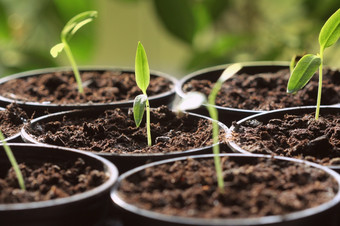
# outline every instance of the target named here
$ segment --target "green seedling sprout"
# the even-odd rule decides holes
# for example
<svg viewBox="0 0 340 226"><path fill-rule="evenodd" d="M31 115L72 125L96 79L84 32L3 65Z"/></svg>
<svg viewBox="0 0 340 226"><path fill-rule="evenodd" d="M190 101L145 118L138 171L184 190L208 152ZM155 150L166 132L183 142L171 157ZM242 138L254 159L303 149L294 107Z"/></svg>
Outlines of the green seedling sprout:
<svg viewBox="0 0 340 226"><path fill-rule="evenodd" d="M336 43L340 36L340 8L326 21L319 34L319 43L320 49L317 55L312 54L308 54L304 56L299 60L291 74L288 82L287 89L287 93L295 93L306 85L318 69L319 67L319 79L317 101L315 119L318 121L321 102L322 84L323 71L324 51L326 48L331 46Z"/></svg>
<svg viewBox="0 0 340 226"><path fill-rule="evenodd" d="M141 90L143 94L138 95L134 100L133 109L135 123L137 127L139 127L143 117L145 108L146 106L146 118L147 136L147 140L148 146L152 145L151 133L150 124L150 107L146 91L149 85L150 79L150 74L148 62L146 53L142 44L138 42L135 61L135 77L137 85Z"/></svg>
<svg viewBox="0 0 340 226"><path fill-rule="evenodd" d="M211 91L209 95L207 100L204 94L197 92L189 92L181 101L177 107L177 112L182 112L186 110L190 110L195 109L204 104L205 104L210 116L214 120L212 121L213 133L213 144L214 161L217 178L218 187L221 193L224 193L224 183L221 165L220 162L221 162L219 154L220 153L219 144L218 146L219 138L218 113L217 109L215 107L215 103L216 97L218 93L221 88L223 83L234 75L242 68L241 64L233 64L226 68L218 79Z"/></svg>
<svg viewBox="0 0 340 226"><path fill-rule="evenodd" d="M79 93L83 93L83 87L81 77L76 63L70 48L68 42L78 30L86 24L90 22L95 18L97 17L97 11L86 11L75 16L67 22L62 31L60 37L62 42L57 44L51 48L50 53L55 59L63 49L64 50L65 50L67 57L71 64L77 84Z"/></svg>
<svg viewBox="0 0 340 226"><path fill-rule="evenodd" d="M22 174L20 170L17 162L10 147L8 146L4 136L2 132L0 130L0 139L3 145L3 147L10 162L12 166L17 177L18 183L20 187L22 190L26 190L24 180Z"/></svg>

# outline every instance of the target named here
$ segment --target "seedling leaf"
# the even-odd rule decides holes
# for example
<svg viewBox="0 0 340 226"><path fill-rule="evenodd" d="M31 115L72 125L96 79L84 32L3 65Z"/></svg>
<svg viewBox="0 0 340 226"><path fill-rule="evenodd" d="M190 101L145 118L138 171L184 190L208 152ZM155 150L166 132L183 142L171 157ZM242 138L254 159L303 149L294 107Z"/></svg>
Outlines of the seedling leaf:
<svg viewBox="0 0 340 226"><path fill-rule="evenodd" d="M321 58L318 56L312 54L308 54L304 56L303 56L297 64L292 73L289 79L287 88L287 92L290 93L294 93L301 89L305 86L315 73L321 64Z"/></svg>
<svg viewBox="0 0 340 226"><path fill-rule="evenodd" d="M135 69L135 74L137 86L142 90L143 94L147 95L146 94L147 87L149 86L150 76L150 74L148 62L146 53L143 46L140 42L138 42L137 51L136 50Z"/></svg>
<svg viewBox="0 0 340 226"><path fill-rule="evenodd" d="M320 47L322 51L326 48L333 45L340 37L340 9L338 9L326 22L322 28L319 35L319 41Z"/></svg>
<svg viewBox="0 0 340 226"><path fill-rule="evenodd" d="M139 127L141 122L143 118L145 108L147 99L147 96L143 94L141 94L135 97L133 106L134 120L137 127Z"/></svg>
<svg viewBox="0 0 340 226"><path fill-rule="evenodd" d="M52 57L56 58L59 54L60 53L62 52L65 46L64 43L59 43L57 44L50 49L50 53L52 56Z"/></svg>
<svg viewBox="0 0 340 226"><path fill-rule="evenodd" d="M207 101L205 95L199 92L190 92L183 98L182 98L178 105L177 104L176 108L178 112L183 112L183 111L196 109L198 108Z"/></svg>
<svg viewBox="0 0 340 226"><path fill-rule="evenodd" d="M95 18L97 17L98 13L97 11L87 11L77 15L67 22L61 33L61 38L67 40L68 40L82 27L86 24L90 22Z"/></svg>
<svg viewBox="0 0 340 226"><path fill-rule="evenodd" d="M222 73L218 80L218 82L224 83L227 80L237 73L242 67L242 65L238 63L234 64L233 64L226 68Z"/></svg>

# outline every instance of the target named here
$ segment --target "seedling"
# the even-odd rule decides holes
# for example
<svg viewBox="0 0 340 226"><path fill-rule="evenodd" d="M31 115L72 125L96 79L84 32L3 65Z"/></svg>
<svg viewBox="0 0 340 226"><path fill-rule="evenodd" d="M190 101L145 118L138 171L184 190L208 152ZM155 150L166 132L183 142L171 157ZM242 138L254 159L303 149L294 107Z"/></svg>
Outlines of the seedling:
<svg viewBox="0 0 340 226"><path fill-rule="evenodd" d="M23 177L18 165L18 164L9 146L8 146L4 136L0 130L0 139L3 145L3 147L10 162L14 170L17 177L18 183L20 187L22 190L26 190Z"/></svg>
<svg viewBox="0 0 340 226"><path fill-rule="evenodd" d="M143 94L138 95L134 100L133 109L135 123L137 127L139 127L143 117L145 108L146 106L146 118L147 136L147 140L148 146L152 145L151 133L150 124L150 107L146 91L149 85L150 79L150 74L148 62L146 53L142 44L138 42L135 61L135 77L137 85L141 90Z"/></svg>
<svg viewBox="0 0 340 226"><path fill-rule="evenodd" d="M87 11L77 15L68 21L64 27L62 31L60 36L61 40L61 43L59 43L52 47L50 51L50 54L55 58L63 51L61 50L65 50L67 57L71 64L77 84L79 93L83 93L83 87L81 77L76 63L70 48L68 42L78 30L86 24L90 22L95 18L97 17L97 11Z"/></svg>
<svg viewBox="0 0 340 226"><path fill-rule="evenodd" d="M242 68L241 64L232 64L224 70L222 74L218 79L211 91L209 95L207 100L204 94L197 92L189 92L184 99L182 99L180 103L177 107L177 111L181 112L187 110L191 110L197 108L203 104L205 104L210 116L214 120L212 121L213 133L213 144L214 161L217 178L218 187L221 193L224 193L224 182L222 172L220 157L219 155L220 151L218 143L219 141L218 110L215 107L215 103L216 97L224 82L230 78L235 74Z"/></svg>
<svg viewBox="0 0 340 226"><path fill-rule="evenodd" d="M319 34L319 40L320 52L316 55L312 54L308 54L304 56L299 60L291 74L288 82L287 89L287 93L295 93L306 85L318 69L319 67L319 79L318 90L316 111L315 115L315 119L318 121L321 102L322 85L323 69L323 60L324 50L329 47L336 43L340 36L340 8L326 21Z"/></svg>

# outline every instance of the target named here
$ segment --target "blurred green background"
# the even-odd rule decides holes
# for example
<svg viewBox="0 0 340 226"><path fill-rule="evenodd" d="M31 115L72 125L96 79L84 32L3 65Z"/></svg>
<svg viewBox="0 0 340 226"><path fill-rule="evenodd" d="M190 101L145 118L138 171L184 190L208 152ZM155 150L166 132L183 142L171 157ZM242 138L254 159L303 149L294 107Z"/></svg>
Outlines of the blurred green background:
<svg viewBox="0 0 340 226"><path fill-rule="evenodd" d="M293 54L318 53L318 34L326 19L340 7L340 0L286 0L282 1L264 0L56 0L52 1L40 0L0 0L0 76L32 69L69 65L64 52L58 59L53 59L49 53L49 49L55 44L59 42L59 34L65 23L76 14L86 10L97 10L99 14L97 19L80 30L69 43L79 65L103 65L125 67L133 67L136 47L138 40L142 42L147 52L151 69L162 71L173 75L179 78L192 71L209 66L233 62L282 60L289 61ZM334 67L340 67L340 44L338 43L333 47L325 51L325 64Z"/></svg>

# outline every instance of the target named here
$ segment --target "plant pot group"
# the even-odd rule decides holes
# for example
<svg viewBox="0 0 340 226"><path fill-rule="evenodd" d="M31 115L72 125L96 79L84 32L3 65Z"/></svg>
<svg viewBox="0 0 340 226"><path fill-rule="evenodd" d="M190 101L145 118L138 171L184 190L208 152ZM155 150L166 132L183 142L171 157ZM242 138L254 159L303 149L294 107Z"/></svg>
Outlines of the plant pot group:
<svg viewBox="0 0 340 226"><path fill-rule="evenodd" d="M0 213L7 224L20 213L28 217L11 225L35 225L55 221L55 225L78 224L74 220L80 219L88 225L93 225L107 215L117 217L122 220L122 225L182 225L340 225L340 218L336 213L340 207L340 176L332 170L340 171L340 109L340 72L326 69L322 104L331 106L322 106L319 121L313 120L314 106L293 108L293 106L314 105L316 96L316 82L312 81L305 89L293 97L285 94L289 71L287 63L276 62L245 63L242 69L223 85L216 102L219 115L220 137L219 145L222 152L237 152L241 154L221 154L225 186L222 194L216 187L216 178L212 155L204 155L212 153L211 120L204 106L189 113L179 115L171 109L176 92L181 99L190 91L198 91L208 95L214 83L228 65L224 65L194 72L178 82L170 76L157 72L152 72L151 80L156 80L150 95L152 147L147 145L145 119L138 128L134 123L132 111L133 98L140 93L136 86L130 88L132 70L108 68L89 69L84 67L81 71L84 77L85 95L73 94L76 89L69 67L64 73L64 68L33 71L10 76L0 80L0 107L14 102L27 113L28 122L21 129L21 139L29 143L27 152L22 151L24 144L10 144L19 162L25 159L69 160L79 153L98 171L104 171L108 179L97 187L83 193L69 196L72 200L94 191L103 190L103 194L90 198L89 205L75 199L75 210L68 210L66 198L23 204L0 204ZM38 99L28 99L20 94L15 94L13 89L2 89L6 83L20 83L24 80L33 86L24 90L38 95ZM128 74L126 79L120 78L122 84L110 77ZM39 87L33 87L38 83L32 79L37 75L42 81ZM89 97L92 92L99 92L97 100ZM27 157L36 150L40 157ZM287 132L283 130L289 125L294 126ZM107 193L113 185L110 200ZM48 212L55 205L54 215ZM70 98L72 102L64 102L64 98ZM118 172L109 171L117 166ZM57 152L66 153L51 157ZM283 122L284 117L293 121ZM55 95L56 102L50 100ZM119 171L120 178L115 182ZM105 78L97 77L103 73ZM6 208L16 211L7 212ZM46 100L39 99L46 95ZM67 84L75 87L69 89ZM93 213L85 216L87 211ZM83 210L82 205L89 208Z"/></svg>

